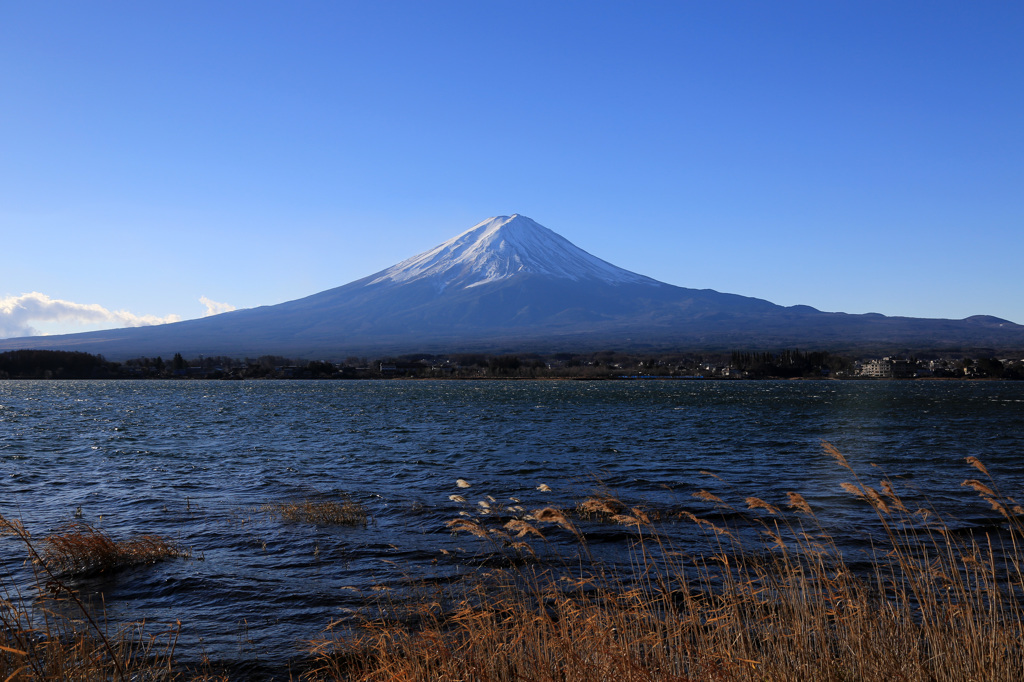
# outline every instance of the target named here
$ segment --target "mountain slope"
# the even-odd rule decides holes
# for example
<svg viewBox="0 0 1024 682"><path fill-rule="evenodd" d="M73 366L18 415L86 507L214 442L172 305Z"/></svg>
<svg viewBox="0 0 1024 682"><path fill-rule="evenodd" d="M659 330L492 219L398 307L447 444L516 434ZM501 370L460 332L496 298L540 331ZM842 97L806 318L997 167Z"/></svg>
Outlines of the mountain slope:
<svg viewBox="0 0 1024 682"><path fill-rule="evenodd" d="M488 219L428 252L415 256L372 276L368 284L390 283L398 284L429 280L441 291L447 288L470 288L509 279L526 273L573 281L591 280L613 284L636 283L661 286L656 280L619 268L589 254L554 232L524 216L513 214Z"/></svg>
<svg viewBox="0 0 1024 682"><path fill-rule="evenodd" d="M102 353L111 359L172 354L250 356L269 354L323 358L374 353L598 349L602 348L749 349L792 347L828 349L833 351L971 348L1024 349L1024 326L981 315L958 321L827 313L805 306L782 307L761 299L673 286L617 267L586 252L523 215L490 218L433 249L357 281L298 300L172 324L60 336L1 340L0 348L60 348Z"/></svg>

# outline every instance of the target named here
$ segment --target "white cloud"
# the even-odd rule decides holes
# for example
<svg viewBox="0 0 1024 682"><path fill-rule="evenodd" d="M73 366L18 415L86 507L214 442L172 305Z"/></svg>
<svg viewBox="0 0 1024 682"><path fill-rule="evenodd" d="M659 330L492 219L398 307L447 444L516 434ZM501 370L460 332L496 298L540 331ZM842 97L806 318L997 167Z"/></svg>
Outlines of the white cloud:
<svg viewBox="0 0 1024 682"><path fill-rule="evenodd" d="M199 300L206 308L206 311L203 316L205 317L222 313L236 310L235 306L228 303L217 302L210 299L205 296L201 296Z"/></svg>
<svg viewBox="0 0 1024 682"><path fill-rule="evenodd" d="M0 338L8 338L35 335L39 333L30 323L35 322L55 322L67 324L81 324L85 325L108 324L112 327L132 327L161 324L180 321L180 315L170 315L162 317L151 315L137 315L126 310L110 311L97 304L85 304L51 298L38 292L0 298Z"/></svg>

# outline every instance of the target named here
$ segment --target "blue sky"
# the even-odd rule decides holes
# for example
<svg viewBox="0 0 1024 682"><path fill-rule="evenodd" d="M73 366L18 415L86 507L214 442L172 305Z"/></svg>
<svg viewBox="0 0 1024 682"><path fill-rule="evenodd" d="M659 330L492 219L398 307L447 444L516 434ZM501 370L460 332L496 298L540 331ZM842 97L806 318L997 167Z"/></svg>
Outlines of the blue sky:
<svg viewBox="0 0 1024 682"><path fill-rule="evenodd" d="M200 317L209 310L278 303L344 284L434 246L490 216L523 213L605 260L667 282L837 311L956 318L985 313L1024 323L1021 264L1024 247L1024 5L1018 3L870 2L257 2L0 2L0 335L69 332L159 319Z"/></svg>

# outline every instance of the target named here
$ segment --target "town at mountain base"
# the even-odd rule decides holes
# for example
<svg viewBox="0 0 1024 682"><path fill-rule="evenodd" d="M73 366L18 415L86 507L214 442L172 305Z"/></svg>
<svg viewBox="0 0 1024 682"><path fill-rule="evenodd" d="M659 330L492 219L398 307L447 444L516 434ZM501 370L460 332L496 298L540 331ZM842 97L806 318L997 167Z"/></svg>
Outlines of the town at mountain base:
<svg viewBox="0 0 1024 682"><path fill-rule="evenodd" d="M758 298L671 285L619 268L588 253L525 216L516 214L488 219L435 248L365 278L297 300L170 324L56 336L0 339L0 349L56 349L100 353L111 360L175 354L237 357L275 355L313 359L337 359L360 354L444 353L577 352L613 349L623 351L716 351L797 348L848 353L879 353L921 351L958 351L979 356L1024 350L1024 326L983 314L959 320L823 312L807 306L783 307Z"/></svg>

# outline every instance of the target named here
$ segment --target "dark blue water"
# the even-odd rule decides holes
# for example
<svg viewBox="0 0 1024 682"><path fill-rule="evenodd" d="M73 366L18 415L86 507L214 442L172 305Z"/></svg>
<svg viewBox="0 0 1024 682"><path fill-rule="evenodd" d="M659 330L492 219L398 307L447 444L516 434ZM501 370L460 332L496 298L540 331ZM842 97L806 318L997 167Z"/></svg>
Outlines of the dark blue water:
<svg viewBox="0 0 1024 682"><path fill-rule="evenodd" d="M20 518L37 538L73 520L79 507L83 520L120 539L134 533L159 533L192 550L192 556L89 578L79 587L104 597L111 621L183 622L179 654L187 661L205 655L245 671L282 675L289 661L335 617L362 606L373 586L399 587L411 578L450 576L477 569L483 549L473 537L451 535L445 523L463 512L479 515L481 500L493 505L570 508L598 487L608 488L625 501L666 513L712 509L691 494L704 488L740 505L748 494L782 505L787 491L801 492L839 538L856 542L873 513L838 487L851 476L822 452L821 441L831 441L871 482L888 475L910 499L920 490L932 504L970 524L986 512L960 482L979 475L963 458L978 456L1008 492L1024 489L1024 383L988 382L42 382L0 381L0 514ZM373 518L366 528L324 527L283 522L257 509L267 503L346 497L365 505ZM622 533L580 523L596 552L613 561L623 554ZM12 538L0 538L4 574L25 583L24 553ZM697 542L690 523L664 526L682 544ZM469 480L471 488L456 488L457 478ZM451 494L463 494L467 503L449 501Z"/></svg>

